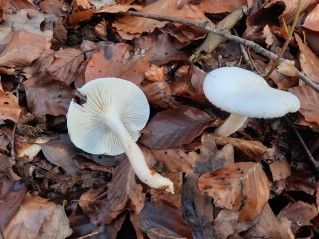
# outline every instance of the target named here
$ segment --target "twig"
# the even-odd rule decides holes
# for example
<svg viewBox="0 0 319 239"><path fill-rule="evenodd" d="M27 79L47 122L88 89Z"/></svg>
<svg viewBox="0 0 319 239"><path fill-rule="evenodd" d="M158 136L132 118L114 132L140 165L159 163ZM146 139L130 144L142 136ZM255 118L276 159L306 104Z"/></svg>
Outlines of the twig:
<svg viewBox="0 0 319 239"><path fill-rule="evenodd" d="M250 48L256 52L266 57L271 60L276 60L278 56L252 41L241 38L242 37L235 36L230 33L229 32L214 28L208 25L208 22L206 21L198 23L188 21L183 19L165 16L154 14L146 13L131 11L120 13L123 15L127 15L140 17L163 21L178 23L182 24L186 26L199 28L223 37L229 40L231 40L244 45ZM317 92L319 93L319 86L306 77L302 72L298 71L299 78L307 84ZM281 59L279 63L284 61L287 59Z"/></svg>
<svg viewBox="0 0 319 239"><path fill-rule="evenodd" d="M271 68L268 72L266 76L265 77L264 76L265 80L269 79L269 78L271 74L278 65L280 61L281 60L284 53L288 46L291 39L297 23L298 18L300 13L301 7L301 0L298 0L297 7L296 15L295 16L290 30L287 38L277 58L274 63L273 63Z"/></svg>
<svg viewBox="0 0 319 239"><path fill-rule="evenodd" d="M314 158L304 141L300 134L293 123L285 116L284 118L285 120L292 129L297 137L300 143L304 149L308 157L308 158L312 164L316 169L317 170L319 170L319 164Z"/></svg>
<svg viewBox="0 0 319 239"><path fill-rule="evenodd" d="M249 57L247 52L243 44L238 44L242 55L246 63L250 69L250 70L254 70L254 68L255 68L250 59L250 57ZM233 31L236 36L238 36L238 34L236 30L234 28Z"/></svg>

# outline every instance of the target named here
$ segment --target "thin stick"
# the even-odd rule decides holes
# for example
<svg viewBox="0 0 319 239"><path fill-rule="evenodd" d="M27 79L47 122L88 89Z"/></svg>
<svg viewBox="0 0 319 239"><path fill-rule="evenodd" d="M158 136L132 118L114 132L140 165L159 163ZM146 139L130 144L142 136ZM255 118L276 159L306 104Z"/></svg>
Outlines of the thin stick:
<svg viewBox="0 0 319 239"><path fill-rule="evenodd" d="M301 145L304 149L307 155L309 160L311 163L316 169L317 170L319 170L319 164L314 158L304 141L300 134L293 123L285 116L284 118L285 120L292 129L297 137Z"/></svg>
<svg viewBox="0 0 319 239"><path fill-rule="evenodd" d="M250 69L250 70L254 70L254 67L251 61L245 48L243 44L238 44L242 55L246 63ZM238 34L236 30L234 28L233 31L236 36L238 36Z"/></svg>
<svg viewBox="0 0 319 239"><path fill-rule="evenodd" d="M183 19L165 16L154 14L146 13L131 11L120 13L123 15L127 15L140 17L163 21L178 23L182 24L186 26L199 28L223 37L229 40L231 40L244 45L252 49L256 52L266 57L271 60L276 60L278 56L252 41L241 38L242 37L235 36L230 33L229 32L214 28L208 25L208 21L197 23L188 21ZM299 78L307 84L317 92L319 93L319 86L313 82L302 73L298 71ZM279 63L284 61L287 59L281 59Z"/></svg>

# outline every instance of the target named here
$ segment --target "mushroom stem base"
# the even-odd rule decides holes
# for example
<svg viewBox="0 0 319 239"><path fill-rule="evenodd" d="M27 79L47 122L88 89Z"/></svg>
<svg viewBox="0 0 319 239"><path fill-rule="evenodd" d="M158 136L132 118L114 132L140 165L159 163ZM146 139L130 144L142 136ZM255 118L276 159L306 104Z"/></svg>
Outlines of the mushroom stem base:
<svg viewBox="0 0 319 239"><path fill-rule="evenodd" d="M232 113L223 124L214 131L215 134L223 136L228 136L232 134L242 127L245 122L247 119L247 117L239 115Z"/></svg>
<svg viewBox="0 0 319 239"><path fill-rule="evenodd" d="M141 150L132 138L123 124L119 118L110 115L106 115L105 118L105 122L106 124L118 138L128 158L135 173L140 180L144 183L153 188L162 188L169 192L174 193L173 182L168 179L162 176L156 172L151 171L146 163L144 156Z"/></svg>

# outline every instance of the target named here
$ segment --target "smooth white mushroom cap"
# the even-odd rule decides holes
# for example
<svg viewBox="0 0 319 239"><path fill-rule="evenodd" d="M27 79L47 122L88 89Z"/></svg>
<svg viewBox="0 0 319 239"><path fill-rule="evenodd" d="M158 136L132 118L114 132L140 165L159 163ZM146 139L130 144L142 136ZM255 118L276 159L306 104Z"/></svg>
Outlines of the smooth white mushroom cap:
<svg viewBox="0 0 319 239"><path fill-rule="evenodd" d="M117 78L98 78L87 83L79 89L79 92L87 97L87 102L82 105L77 104L74 100L71 101L67 115L67 124L70 137L72 142L79 148L89 153L95 154L118 155L125 152L118 139L105 124L105 116L109 114L119 118L135 142L140 136L140 130L144 128L148 120L150 111L148 102L146 97L139 87L129 81Z"/></svg>
<svg viewBox="0 0 319 239"><path fill-rule="evenodd" d="M203 88L206 98L214 105L225 111L247 117L262 118L272 118L281 117L290 112L295 112L299 110L300 106L300 101L296 96L288 92L271 88L262 77L253 72L237 67L222 67L210 72L205 79Z"/></svg>

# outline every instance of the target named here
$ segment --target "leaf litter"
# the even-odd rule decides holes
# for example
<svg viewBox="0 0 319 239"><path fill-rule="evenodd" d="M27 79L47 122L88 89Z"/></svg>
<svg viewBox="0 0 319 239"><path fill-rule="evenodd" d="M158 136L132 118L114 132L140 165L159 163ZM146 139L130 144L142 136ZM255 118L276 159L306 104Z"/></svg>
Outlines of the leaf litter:
<svg viewBox="0 0 319 239"><path fill-rule="evenodd" d="M292 133L291 126L281 119L250 119L242 129L229 137L218 136L211 132L221 124L228 114L209 103L203 93L203 79L210 70L223 66L254 67L255 72L266 75L273 64L271 60L244 46L245 55L236 41L219 41L214 51L208 54L200 51L196 63L192 63L190 57L200 47L207 35L207 31L186 24L191 22L213 27L236 11L242 11L233 28L240 37L252 40L273 53L280 53L297 12L297 1L274 0L268 1L188 1L163 0L151 1L118 0L92 1L44 1L38 2L5 0L0 3L0 176L0 236L7 239L28 238L210 238L293 238L318 237L318 204L319 200L317 172L306 155L318 160L318 91L298 80L298 70L317 85L319 74L317 68L319 49L316 43L319 38L317 24L319 5L317 0L301 1L299 18L291 41L283 56L286 60L273 71L268 82L273 87L290 91L302 101L300 111L285 117L293 123L300 136ZM148 188L136 178L126 156L91 155L76 148L67 135L66 116L69 104L76 94L76 88L98 77L119 77L137 84L145 94L151 107L151 116L138 142L149 166L175 183L175 194ZM40 127L41 122L46 124L34 135L26 134L21 128ZM45 121L30 120L21 124L21 119L27 115L44 117ZM170 17L184 20L185 24L170 22ZM149 14L156 14L155 19L144 18ZM144 16L132 16L132 10Z"/></svg>

